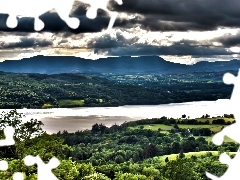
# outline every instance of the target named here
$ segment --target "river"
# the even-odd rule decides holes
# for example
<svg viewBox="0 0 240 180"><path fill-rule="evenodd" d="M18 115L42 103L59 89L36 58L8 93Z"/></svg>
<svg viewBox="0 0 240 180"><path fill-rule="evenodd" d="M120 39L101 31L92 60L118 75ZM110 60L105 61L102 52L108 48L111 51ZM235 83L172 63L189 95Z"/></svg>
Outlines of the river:
<svg viewBox="0 0 240 180"><path fill-rule="evenodd" d="M38 109L18 109L17 111L26 114L26 120L31 118L38 119L44 123L43 129L49 134L56 133L59 131L67 130L69 132L74 132L78 130L90 129L94 123L102 123L108 126L115 124L120 124L126 121L130 121L148 118L159 118L163 116L176 118L180 118L184 113L191 118L201 117L203 115L208 114L213 117L220 116L224 114L233 114L232 110L228 104L230 100L226 99L222 99L215 101L203 101L180 103L175 103L160 105L133 105L129 106L109 107L89 107L67 108ZM3 110L6 112L7 110Z"/></svg>

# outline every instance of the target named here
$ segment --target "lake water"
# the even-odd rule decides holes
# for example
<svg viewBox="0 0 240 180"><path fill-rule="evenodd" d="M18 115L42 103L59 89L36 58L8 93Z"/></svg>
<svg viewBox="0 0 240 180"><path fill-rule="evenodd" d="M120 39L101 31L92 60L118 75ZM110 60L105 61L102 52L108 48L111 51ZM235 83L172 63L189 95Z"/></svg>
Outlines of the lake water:
<svg viewBox="0 0 240 180"><path fill-rule="evenodd" d="M26 114L26 120L33 118L40 120L45 124L43 128L48 134L55 133L59 131L67 130L69 132L74 132L78 130L90 129L94 123L102 123L108 126L115 124L120 124L126 121L130 121L148 118L159 118L163 116L176 118L180 118L184 114L193 118L200 117L205 114L209 114L211 116L221 116L224 114L233 114L232 109L228 104L230 100L226 99L212 101L186 102L188 103L176 103L160 105L135 105L131 106L109 107L90 107L68 108L39 109L18 109L17 111ZM7 110L3 110L6 112Z"/></svg>

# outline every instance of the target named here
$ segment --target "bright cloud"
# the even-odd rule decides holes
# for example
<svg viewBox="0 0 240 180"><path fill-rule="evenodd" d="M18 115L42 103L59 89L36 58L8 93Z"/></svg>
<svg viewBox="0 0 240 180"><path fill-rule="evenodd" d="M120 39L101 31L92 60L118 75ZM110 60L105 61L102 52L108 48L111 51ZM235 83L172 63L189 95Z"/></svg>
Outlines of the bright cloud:
<svg viewBox="0 0 240 180"><path fill-rule="evenodd" d="M109 33L105 33L109 20L109 14L99 9L97 18L89 20L86 16L86 12L89 6L79 2L74 2L70 15L76 17L80 20L80 26L76 29L69 28L66 23L59 18L54 10L47 12L40 17L46 25L41 32L36 32L33 27L33 19L24 17L20 18L17 27L13 29L9 29L6 25L7 16L0 13L0 61L7 59L18 59L40 55L76 56L91 59L96 59L111 56L118 56L127 55L131 56L152 55L157 55L167 60L190 64L200 61L230 60L235 58L239 58L240 50L240 16L239 9L240 5L237 0L224 0L220 2L216 0L209 1L205 0L201 1L200 5L198 1L188 0L184 1L172 0L151 0L147 1L143 0L123 0L123 5L118 5L115 1L109 3L109 9L119 12L118 18L116 19L113 30Z"/></svg>

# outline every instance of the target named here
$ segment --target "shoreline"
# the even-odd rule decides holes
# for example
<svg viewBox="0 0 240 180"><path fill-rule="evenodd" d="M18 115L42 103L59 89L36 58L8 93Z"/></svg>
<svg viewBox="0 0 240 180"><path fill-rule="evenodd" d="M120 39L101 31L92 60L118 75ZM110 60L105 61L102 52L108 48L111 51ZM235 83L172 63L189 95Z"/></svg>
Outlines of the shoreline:
<svg viewBox="0 0 240 180"><path fill-rule="evenodd" d="M189 103L202 102L214 102L224 100L230 100L228 99L219 99L215 100L210 100L194 101L178 102L167 103L157 104L140 104L128 105L130 104L111 106L73 106L63 107L65 106L59 107L46 107L30 108L25 108L27 107L19 108L14 108L8 109L10 108L5 108L1 109L0 107L0 110L4 111L5 110L10 110L14 109L21 110L19 109L24 110L22 109L31 110L38 110L55 109L66 109L83 108L106 108L119 107L123 107L140 106L153 106L166 105L183 104Z"/></svg>
<svg viewBox="0 0 240 180"><path fill-rule="evenodd" d="M192 118L197 118L207 114L211 116L222 116L225 114L234 114L232 111L231 106L228 105L230 99L221 99L216 101L199 101L180 103L176 103L157 105L129 105L114 107L90 107L68 108L37 109L17 109L17 113L23 113L25 116L24 120L25 122L33 118L44 123L43 130L50 134L65 130L69 132L75 132L79 130L91 129L92 125L96 123L102 123L108 126L115 124L120 124L122 123L136 120L156 118L160 118L163 116L170 118L180 118L184 114L191 119ZM13 109L2 109L2 111L6 112Z"/></svg>
<svg viewBox="0 0 240 180"><path fill-rule="evenodd" d="M0 107L0 110L4 111L6 110L10 110L14 109L19 110L41 110L58 109L69 109L86 108L107 108L124 107L141 106L141 107L148 106L146 107L153 106L158 106L171 105L188 104L199 102L214 102L225 101L229 101L229 99L216 99L218 100L205 101L207 100L199 101L191 101L183 102L177 103L179 102L171 103L155 104L147 104L143 105L139 104L135 105L131 105L125 104L127 105L111 106L78 106L70 107L72 106L68 107L59 107L43 108L14 108L8 109L10 108L2 109Z"/></svg>

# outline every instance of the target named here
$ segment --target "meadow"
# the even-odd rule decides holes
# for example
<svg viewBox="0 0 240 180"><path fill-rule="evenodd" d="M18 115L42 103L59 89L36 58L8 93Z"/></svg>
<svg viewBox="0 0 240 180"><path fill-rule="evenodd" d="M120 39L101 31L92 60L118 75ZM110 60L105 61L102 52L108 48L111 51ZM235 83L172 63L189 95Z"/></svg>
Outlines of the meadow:
<svg viewBox="0 0 240 180"><path fill-rule="evenodd" d="M182 124L178 124L179 128L185 129L202 128L209 128L213 131L216 132L220 131L223 126L224 125L216 125L212 124L208 125L194 125ZM170 130L175 128L172 126L161 124L150 124L148 125L143 125L144 128L142 129L147 129L151 130L158 131L159 129L165 131ZM131 129L137 129L141 127L141 125L137 125L139 126L131 127ZM224 126L226 126L225 124Z"/></svg>
<svg viewBox="0 0 240 180"><path fill-rule="evenodd" d="M209 121L209 124L177 124L180 129L202 129L207 128L211 130L213 132L211 136L192 136L196 138L200 137L204 137L208 142L211 142L213 137L215 133L219 132L223 128L229 125L216 124L212 124L213 120L215 120L219 118L224 119L225 122L229 122L233 123L234 119L235 118L221 117L211 117L209 118L198 118L194 119L197 120L199 122L204 122ZM153 124L149 123L151 124L139 125L128 127L132 130L141 129L147 130L158 131L165 134L169 134L169 131L174 129L174 125L172 124L167 125L165 124ZM224 141L225 142L235 142L235 141L225 136ZM184 119L178 119L178 120L182 121Z"/></svg>

